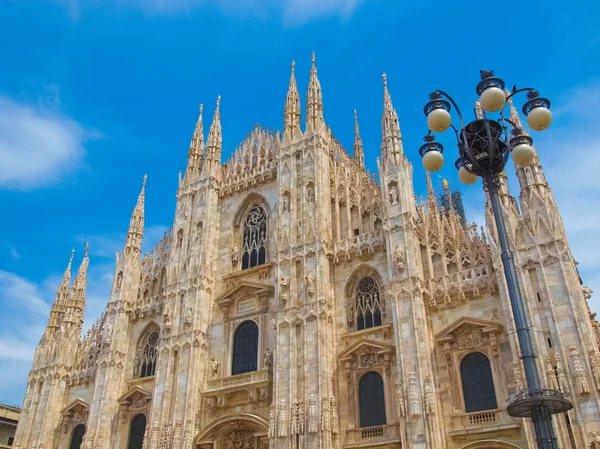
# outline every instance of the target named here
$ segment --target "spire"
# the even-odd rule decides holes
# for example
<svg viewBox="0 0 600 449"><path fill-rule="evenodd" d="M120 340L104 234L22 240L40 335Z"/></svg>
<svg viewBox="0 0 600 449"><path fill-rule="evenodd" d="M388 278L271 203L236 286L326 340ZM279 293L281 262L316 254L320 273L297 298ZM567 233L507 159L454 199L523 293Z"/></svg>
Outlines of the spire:
<svg viewBox="0 0 600 449"><path fill-rule="evenodd" d="M383 160L389 159L392 163L396 164L400 163L400 155L403 154L402 143L402 137L400 131L397 113L393 107L391 97L388 90L387 77L385 73L382 75L384 86L384 97L383 102L384 110L382 116L382 146L381 151Z"/></svg>
<svg viewBox="0 0 600 449"><path fill-rule="evenodd" d="M295 74L294 75L295 62L292 60L291 69L291 74L284 112L284 138L287 136L291 138L300 133L300 101L296 83Z"/></svg>
<svg viewBox="0 0 600 449"><path fill-rule="evenodd" d="M509 106L509 112L510 110L509 119L513 125L514 123L514 128L521 129L521 135L530 135L524 128L522 124L520 116L518 112L513 103L512 98L508 98L507 102ZM510 91L507 90L505 91L507 96L510 95Z"/></svg>
<svg viewBox="0 0 600 449"><path fill-rule="evenodd" d="M126 243L124 253L126 255L133 251L139 255L141 251L142 242L144 227L144 194L147 177L147 175L144 175L142 187L135 207L131 219L126 239Z"/></svg>
<svg viewBox="0 0 600 449"><path fill-rule="evenodd" d="M89 259L88 255L89 251L89 245L86 241L85 246L85 251L83 259L81 264L79 268L77 276L73 284L73 291L75 292L79 291L83 291L85 296L85 291L87 279L87 271L89 263Z"/></svg>
<svg viewBox="0 0 600 449"><path fill-rule="evenodd" d="M475 100L474 103L474 109L475 115L477 119L483 119L483 110L481 104L479 100Z"/></svg>
<svg viewBox="0 0 600 449"><path fill-rule="evenodd" d="M59 328L65 313L65 307L70 295L70 283L72 263L75 251L76 250L72 249L68 264L57 290L54 302L51 309L47 328Z"/></svg>
<svg viewBox="0 0 600 449"><path fill-rule="evenodd" d="M312 61L309 84L307 93L306 116L306 130L311 129L315 131L322 128L324 124L322 95L320 83L318 79L315 61L315 53L313 50L312 55Z"/></svg>
<svg viewBox="0 0 600 449"><path fill-rule="evenodd" d="M190 144L188 155L188 165L186 171L186 178L195 169L200 169L202 166L204 158L204 145L203 122L203 104L200 104L199 109L199 114L195 129Z"/></svg>
<svg viewBox="0 0 600 449"><path fill-rule="evenodd" d="M364 168L364 160L363 143L359 131L359 126L357 112L358 111L354 110L354 158L360 166Z"/></svg>
<svg viewBox="0 0 600 449"><path fill-rule="evenodd" d="M222 131L220 119L220 102L221 98L219 94L216 103L216 108L213 116L213 120L210 128L206 148L206 159L220 163L222 148Z"/></svg>

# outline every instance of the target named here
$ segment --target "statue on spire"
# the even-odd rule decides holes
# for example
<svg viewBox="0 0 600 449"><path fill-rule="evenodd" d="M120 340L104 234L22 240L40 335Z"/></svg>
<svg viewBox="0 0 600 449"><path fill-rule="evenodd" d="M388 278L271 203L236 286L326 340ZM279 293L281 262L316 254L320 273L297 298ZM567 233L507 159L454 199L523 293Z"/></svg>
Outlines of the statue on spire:
<svg viewBox="0 0 600 449"><path fill-rule="evenodd" d="M354 159L360 166L364 168L364 159L363 144L362 140L360 136L358 118L356 109L354 111Z"/></svg>

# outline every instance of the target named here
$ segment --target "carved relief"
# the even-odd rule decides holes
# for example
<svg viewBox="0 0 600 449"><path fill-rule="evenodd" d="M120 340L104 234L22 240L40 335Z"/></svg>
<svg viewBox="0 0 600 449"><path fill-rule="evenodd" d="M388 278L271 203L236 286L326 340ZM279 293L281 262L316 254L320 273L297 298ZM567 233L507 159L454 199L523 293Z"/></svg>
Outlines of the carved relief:
<svg viewBox="0 0 600 449"><path fill-rule="evenodd" d="M275 419L276 413L275 406L273 403L270 407L269 412L269 427L268 434L270 438L274 438L275 436Z"/></svg>
<svg viewBox="0 0 600 449"><path fill-rule="evenodd" d="M414 372L409 372L409 385L408 389L409 397L410 412L411 416L417 416L421 415L421 405L418 391L416 383L416 376Z"/></svg>
<svg viewBox="0 0 600 449"><path fill-rule="evenodd" d="M405 416L405 401L403 387L401 379L399 378L396 383L396 389L397 411L397 416L398 420L403 417Z"/></svg>
<svg viewBox="0 0 600 449"><path fill-rule="evenodd" d="M235 430L225 436L226 449L255 449L255 443L254 432L247 430Z"/></svg>
<svg viewBox="0 0 600 449"><path fill-rule="evenodd" d="M580 359L580 355L578 351L575 347L571 347L570 352L576 384L578 387L580 394L586 394L590 392L590 389L586 373L583 364Z"/></svg>
<svg viewBox="0 0 600 449"><path fill-rule="evenodd" d="M329 398L322 398L321 407L321 430L326 431L330 431L330 423L329 402Z"/></svg>
<svg viewBox="0 0 600 449"><path fill-rule="evenodd" d="M331 424L331 428L332 434L336 435L339 434L339 419L337 407L337 402L335 396L332 396L330 400L330 407L331 419L330 417Z"/></svg>
<svg viewBox="0 0 600 449"><path fill-rule="evenodd" d="M311 394L309 398L308 415L308 432L313 433L318 432L317 401L315 395Z"/></svg>
<svg viewBox="0 0 600 449"><path fill-rule="evenodd" d="M278 415L277 427L279 437L283 437L287 436L288 432L288 419L287 408L285 399L282 399L280 403Z"/></svg>

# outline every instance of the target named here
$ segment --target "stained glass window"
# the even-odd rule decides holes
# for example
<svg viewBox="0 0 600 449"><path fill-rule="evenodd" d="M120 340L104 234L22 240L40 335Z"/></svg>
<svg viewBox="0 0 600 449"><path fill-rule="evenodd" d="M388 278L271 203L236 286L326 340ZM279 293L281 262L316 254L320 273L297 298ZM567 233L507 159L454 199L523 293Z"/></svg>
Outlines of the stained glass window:
<svg viewBox="0 0 600 449"><path fill-rule="evenodd" d="M382 307L379 289L379 287L372 277L365 277L359 281L356 293L356 306L357 330L360 330L382 325Z"/></svg>
<svg viewBox="0 0 600 449"><path fill-rule="evenodd" d="M233 344L232 375L240 374L257 370L258 348L258 325L253 321L244 321L237 329L235 333Z"/></svg>
<svg viewBox="0 0 600 449"><path fill-rule="evenodd" d="M266 257L267 216L263 208L256 206L249 213L245 221L243 239L242 264L242 269L254 267L265 263Z"/></svg>

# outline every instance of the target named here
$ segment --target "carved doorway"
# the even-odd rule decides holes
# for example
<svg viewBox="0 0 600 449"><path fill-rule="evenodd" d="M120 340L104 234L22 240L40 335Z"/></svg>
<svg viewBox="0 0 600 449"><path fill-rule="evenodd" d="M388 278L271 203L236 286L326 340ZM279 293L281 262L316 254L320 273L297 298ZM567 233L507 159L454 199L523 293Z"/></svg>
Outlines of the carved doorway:
<svg viewBox="0 0 600 449"><path fill-rule="evenodd" d="M217 419L210 423L199 433L195 439L195 447L202 449L264 449L268 448L268 424L265 419L259 416L251 414L240 413L226 416Z"/></svg>

